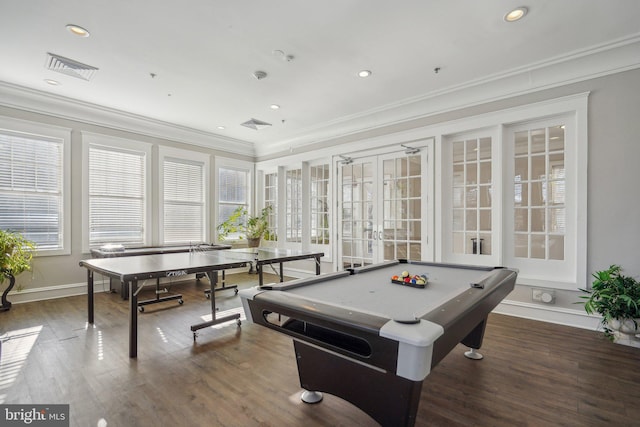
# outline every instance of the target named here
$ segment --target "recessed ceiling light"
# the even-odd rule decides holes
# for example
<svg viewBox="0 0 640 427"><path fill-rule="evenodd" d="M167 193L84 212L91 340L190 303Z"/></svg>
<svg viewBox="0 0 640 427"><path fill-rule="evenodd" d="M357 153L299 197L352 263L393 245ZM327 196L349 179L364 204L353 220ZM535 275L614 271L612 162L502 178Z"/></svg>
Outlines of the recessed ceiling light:
<svg viewBox="0 0 640 427"><path fill-rule="evenodd" d="M44 83L45 82L50 85L55 86L60 85L60 82L57 81L52 79L44 79Z"/></svg>
<svg viewBox="0 0 640 427"><path fill-rule="evenodd" d="M270 107L271 109L276 110L280 109L280 106L276 104L271 104Z"/></svg>
<svg viewBox="0 0 640 427"><path fill-rule="evenodd" d="M519 20L524 17L527 13L528 12L528 8L523 6L515 9L509 12L504 16L504 20L507 22L514 22Z"/></svg>
<svg viewBox="0 0 640 427"><path fill-rule="evenodd" d="M89 31L82 27L76 25L70 24L66 26L67 30L73 34L80 37L89 37L90 35Z"/></svg>
<svg viewBox="0 0 640 427"><path fill-rule="evenodd" d="M225 128L225 126L218 126L217 129L222 130L226 129Z"/></svg>
<svg viewBox="0 0 640 427"><path fill-rule="evenodd" d="M369 70L363 70L358 73L359 78L360 77L364 77L362 78L368 77L373 73Z"/></svg>

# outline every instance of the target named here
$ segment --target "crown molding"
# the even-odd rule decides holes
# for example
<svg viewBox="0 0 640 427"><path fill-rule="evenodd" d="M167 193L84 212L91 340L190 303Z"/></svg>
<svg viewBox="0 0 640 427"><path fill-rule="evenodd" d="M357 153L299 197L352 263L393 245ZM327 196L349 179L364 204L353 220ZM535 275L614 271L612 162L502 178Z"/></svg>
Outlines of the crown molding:
<svg viewBox="0 0 640 427"><path fill-rule="evenodd" d="M254 147L252 143L222 136L118 110L94 104L76 100L0 81L0 105L2 106L68 120L114 129L206 148L241 155L255 157Z"/></svg>
<svg viewBox="0 0 640 427"><path fill-rule="evenodd" d="M634 69L640 68L640 32L635 35L524 66L458 85L449 87L356 114L344 117L300 130L295 136L272 143L256 144L105 107L0 81L0 105L16 109L89 124L198 146L228 153L258 158L279 152L306 151L316 144L373 131L381 131L388 126L409 124L411 121L474 106Z"/></svg>
<svg viewBox="0 0 640 427"><path fill-rule="evenodd" d="M256 156L259 158L270 153L297 150L328 140L347 137L364 132L374 131L384 127L406 123L418 119L517 96L635 69L640 68L640 33L632 36L527 65L455 86L449 87L367 111L304 129L294 137L271 144L256 147Z"/></svg>

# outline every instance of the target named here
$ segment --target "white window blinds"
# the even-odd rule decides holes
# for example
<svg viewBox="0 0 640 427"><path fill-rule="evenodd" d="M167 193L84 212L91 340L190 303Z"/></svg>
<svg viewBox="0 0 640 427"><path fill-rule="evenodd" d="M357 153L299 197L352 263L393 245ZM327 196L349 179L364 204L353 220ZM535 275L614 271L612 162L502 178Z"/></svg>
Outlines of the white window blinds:
<svg viewBox="0 0 640 427"><path fill-rule="evenodd" d="M89 232L90 246L94 247L107 243L119 243L124 245L133 246L145 244L145 182L146 176L145 165L146 153L130 150L94 145L90 145L89 152Z"/></svg>
<svg viewBox="0 0 640 427"><path fill-rule="evenodd" d="M205 200L204 163L195 162L187 160L166 157L163 162L164 204L164 244L172 244L200 242L205 241Z"/></svg>
<svg viewBox="0 0 640 427"><path fill-rule="evenodd" d="M0 129L0 229L15 231L22 233L24 237L35 242L39 250L63 249L63 140L33 135L14 133Z"/></svg>

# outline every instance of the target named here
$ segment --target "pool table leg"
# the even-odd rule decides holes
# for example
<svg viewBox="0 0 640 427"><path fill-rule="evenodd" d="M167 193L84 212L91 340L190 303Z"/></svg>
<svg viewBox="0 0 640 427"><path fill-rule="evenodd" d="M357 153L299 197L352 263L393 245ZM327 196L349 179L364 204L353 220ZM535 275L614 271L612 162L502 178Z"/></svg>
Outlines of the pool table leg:
<svg viewBox="0 0 640 427"><path fill-rule="evenodd" d="M422 385L422 381L412 381L398 376L393 373L377 369L358 363L346 357L327 352L294 339L294 345L301 387L308 390L328 393L337 396L350 402L362 410L383 426L413 426L415 423Z"/></svg>
<svg viewBox="0 0 640 427"><path fill-rule="evenodd" d="M481 347L483 340L485 330L486 326L487 318L485 318L460 342L471 349L463 354L468 358L475 360L480 360L484 356L476 351Z"/></svg>

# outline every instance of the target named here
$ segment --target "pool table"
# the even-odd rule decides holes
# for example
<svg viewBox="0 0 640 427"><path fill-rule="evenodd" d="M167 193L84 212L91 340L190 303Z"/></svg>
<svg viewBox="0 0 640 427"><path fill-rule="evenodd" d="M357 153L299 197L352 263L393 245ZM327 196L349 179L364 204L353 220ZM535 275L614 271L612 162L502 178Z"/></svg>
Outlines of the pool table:
<svg viewBox="0 0 640 427"><path fill-rule="evenodd" d="M303 389L302 400L308 403L321 401L322 391L343 398L361 409L382 425L414 425L423 381L434 367L460 342L471 349L465 355L476 360L483 357L475 351L481 347L488 315L514 288L518 272L505 268L442 264L398 260L315 277L242 290L240 295L248 320L293 337L300 382ZM429 282L422 288L392 282L392 276L401 275L405 270L411 275L426 275Z"/></svg>

